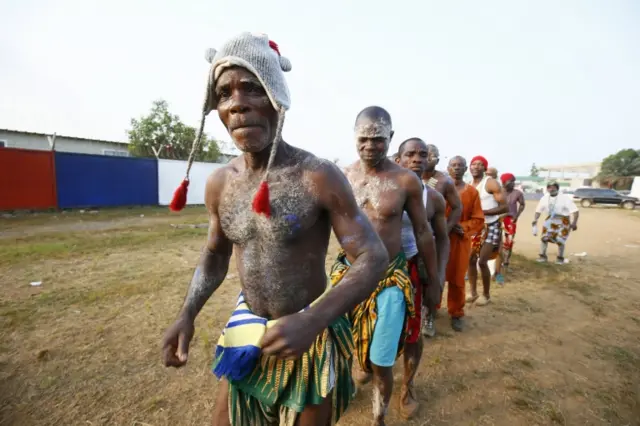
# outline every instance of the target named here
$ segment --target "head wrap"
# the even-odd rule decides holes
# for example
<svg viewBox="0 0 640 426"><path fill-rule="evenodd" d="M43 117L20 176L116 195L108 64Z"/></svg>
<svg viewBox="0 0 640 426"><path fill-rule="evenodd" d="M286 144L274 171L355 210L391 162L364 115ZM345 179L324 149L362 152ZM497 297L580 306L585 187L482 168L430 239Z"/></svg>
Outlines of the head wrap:
<svg viewBox="0 0 640 426"><path fill-rule="evenodd" d="M252 207L255 212L270 217L270 207L268 181L268 174L274 160L281 137L285 111L290 108L290 95L283 73L290 71L292 67L291 62L280 54L278 45L269 39L266 34L245 32L228 40L219 51L208 49L205 56L211 64L199 129L198 129L187 164L186 177L174 194L170 207L174 212L182 209L186 203L186 198L189 181L189 172L195 157L195 153L201 141L206 116L213 110L217 109L218 100L215 93L216 82L225 69L235 66L244 68L256 76L264 88L273 107L278 113L278 123L267 166L263 179L254 197Z"/></svg>
<svg viewBox="0 0 640 426"><path fill-rule="evenodd" d="M470 165L474 163L476 161L480 161L483 163L485 171L488 169L488 162L486 158L480 155L476 155L478 156L473 157L470 163Z"/></svg>
<svg viewBox="0 0 640 426"><path fill-rule="evenodd" d="M515 176L511 173L505 173L500 176L500 180L504 186L508 181L512 180L515 180Z"/></svg>

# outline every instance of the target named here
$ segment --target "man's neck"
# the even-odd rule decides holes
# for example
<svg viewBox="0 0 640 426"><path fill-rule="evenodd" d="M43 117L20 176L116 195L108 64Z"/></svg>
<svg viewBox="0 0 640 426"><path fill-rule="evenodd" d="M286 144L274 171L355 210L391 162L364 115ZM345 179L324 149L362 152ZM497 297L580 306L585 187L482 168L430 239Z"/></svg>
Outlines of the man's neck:
<svg viewBox="0 0 640 426"><path fill-rule="evenodd" d="M247 152L243 153L244 160L246 169L255 172L263 172L266 170L273 145L271 144L260 152ZM276 157L274 160L274 164L277 164L282 157L284 150L285 141L281 141L278 145L277 150Z"/></svg>
<svg viewBox="0 0 640 426"><path fill-rule="evenodd" d="M384 166L385 161L387 160L386 157L376 163L367 163L361 160L360 162L362 171L366 174L372 175L376 174L382 170Z"/></svg>
<svg viewBox="0 0 640 426"><path fill-rule="evenodd" d="M473 181L474 185L478 185L484 178L486 176L482 175L478 177L473 177Z"/></svg>
<svg viewBox="0 0 640 426"><path fill-rule="evenodd" d="M456 188L457 187L464 187L466 184L463 179L464 178L457 178L454 180Z"/></svg>
<svg viewBox="0 0 640 426"><path fill-rule="evenodd" d="M422 175L423 180L428 180L436 175L437 171L436 169L429 171L424 171Z"/></svg>

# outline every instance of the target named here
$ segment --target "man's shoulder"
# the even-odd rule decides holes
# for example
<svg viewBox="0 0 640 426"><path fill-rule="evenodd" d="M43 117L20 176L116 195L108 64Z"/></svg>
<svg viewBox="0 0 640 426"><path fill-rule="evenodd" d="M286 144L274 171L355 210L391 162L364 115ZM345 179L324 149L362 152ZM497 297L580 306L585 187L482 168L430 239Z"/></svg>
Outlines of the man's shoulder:
<svg viewBox="0 0 640 426"><path fill-rule="evenodd" d="M429 201L434 203L437 206L442 206L443 208L446 207L446 201L443 195L437 190L427 185L425 185L426 190Z"/></svg>
<svg viewBox="0 0 640 426"><path fill-rule="evenodd" d="M464 188L460 191L461 195L464 194L471 197L479 196L479 192L477 188L471 184L467 183L466 183Z"/></svg>

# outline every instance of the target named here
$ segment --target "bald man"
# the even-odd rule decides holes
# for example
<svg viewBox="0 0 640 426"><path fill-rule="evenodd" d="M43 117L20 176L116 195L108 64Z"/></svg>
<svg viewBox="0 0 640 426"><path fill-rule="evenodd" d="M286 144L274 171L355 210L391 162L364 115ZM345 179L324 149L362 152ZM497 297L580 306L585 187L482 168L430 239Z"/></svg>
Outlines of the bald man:
<svg viewBox="0 0 640 426"><path fill-rule="evenodd" d="M367 107L357 116L354 128L356 147L360 160L347 168L346 175L352 187L359 206L371 222L390 255L391 262L374 291L368 299L358 305L351 313L352 330L358 363L354 368L354 379L363 384L373 375L373 425L384 425L384 420L392 393L393 383L392 368L405 343L407 321L415 316L413 288L408 272L407 260L402 247L402 212L406 212L413 228L419 257L425 264L429 281L437 283L439 279L435 244L423 199L423 186L416 174L400 166L386 157L393 134L391 118L388 112L381 107ZM332 269L331 278L334 285L340 286L341 274L351 266L351 256L341 253ZM436 284L427 289L432 300L439 298L439 288Z"/></svg>

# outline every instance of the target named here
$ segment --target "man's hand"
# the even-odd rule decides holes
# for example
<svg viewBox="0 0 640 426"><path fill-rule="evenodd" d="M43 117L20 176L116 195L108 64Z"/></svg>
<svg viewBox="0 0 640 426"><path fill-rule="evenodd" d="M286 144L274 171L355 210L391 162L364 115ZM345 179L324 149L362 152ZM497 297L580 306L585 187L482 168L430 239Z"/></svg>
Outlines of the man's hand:
<svg viewBox="0 0 640 426"><path fill-rule="evenodd" d="M167 331L164 337L162 346L163 354L163 359L165 366L178 368L183 366L187 363L189 346L191 340L194 334L194 321L184 316L180 316L175 322Z"/></svg>
<svg viewBox="0 0 640 426"><path fill-rule="evenodd" d="M571 223L571 230L573 231L577 231L577 223L573 223L572 225Z"/></svg>
<svg viewBox="0 0 640 426"><path fill-rule="evenodd" d="M277 323L266 331L260 343L263 353L267 355L272 355L282 359L296 359L301 357L310 347L321 330L318 330L317 321L308 313L302 312L279 318Z"/></svg>
<svg viewBox="0 0 640 426"><path fill-rule="evenodd" d="M462 237L464 236L464 231L461 225L459 224L457 224L453 227L452 232Z"/></svg>

